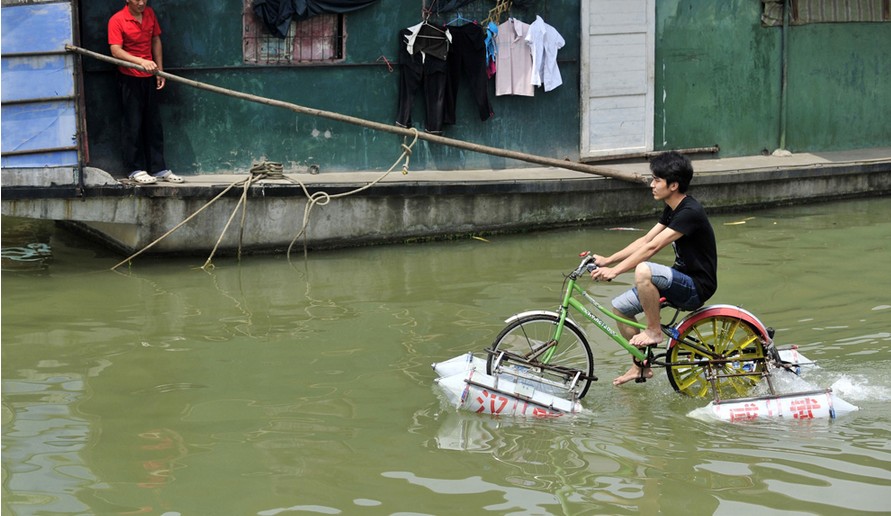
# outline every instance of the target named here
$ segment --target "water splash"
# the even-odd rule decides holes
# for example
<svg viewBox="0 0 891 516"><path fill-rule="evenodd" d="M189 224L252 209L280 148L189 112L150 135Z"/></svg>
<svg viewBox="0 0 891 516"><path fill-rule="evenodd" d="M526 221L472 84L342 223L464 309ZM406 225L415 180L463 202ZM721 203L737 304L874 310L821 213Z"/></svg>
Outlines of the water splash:
<svg viewBox="0 0 891 516"><path fill-rule="evenodd" d="M886 401L891 400L891 388L883 385L870 385L869 381L865 376L857 375L842 375L842 377L835 381L831 386L832 390L839 395L852 400L861 401Z"/></svg>

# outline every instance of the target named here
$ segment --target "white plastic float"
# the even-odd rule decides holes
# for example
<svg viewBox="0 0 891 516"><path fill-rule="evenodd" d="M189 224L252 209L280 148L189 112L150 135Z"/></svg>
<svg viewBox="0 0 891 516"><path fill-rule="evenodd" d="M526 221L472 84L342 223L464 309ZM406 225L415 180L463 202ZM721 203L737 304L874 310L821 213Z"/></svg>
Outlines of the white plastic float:
<svg viewBox="0 0 891 516"><path fill-rule="evenodd" d="M716 419L732 422L751 421L770 418L789 418L797 420L828 418L832 419L860 409L835 395L831 389L819 389L803 390L799 384L794 388L794 392L717 401L712 401L706 406L690 412L691 417ZM777 350L788 372L780 369L774 371L774 380L776 384L784 380L796 379L803 384L797 375L818 367L815 363L799 353L796 346Z"/></svg>
<svg viewBox="0 0 891 516"><path fill-rule="evenodd" d="M796 374L800 374L803 371L815 368L817 368L816 363L808 359L799 353L797 346L794 345L788 348L777 349L781 360Z"/></svg>
<svg viewBox="0 0 891 516"><path fill-rule="evenodd" d="M522 377L502 373L494 376L486 374L486 361L468 352L446 361L432 364L439 377L435 381L442 390L450 403L458 408L482 414L506 416L558 417L568 414L575 414L582 410L581 404L557 384L551 384L537 377Z"/></svg>
<svg viewBox="0 0 891 516"><path fill-rule="evenodd" d="M831 389L814 391L721 401L712 401L705 407L693 411L689 415L693 417L709 416L721 420L733 422L748 421L770 418L789 418L799 420L826 418L834 419L839 416L858 410L856 406L852 405L833 394Z"/></svg>
<svg viewBox="0 0 891 516"><path fill-rule="evenodd" d="M451 404L460 409L483 414L506 416L556 417L582 412L583 406L563 385L550 382L534 375L522 376L505 373L490 375L486 373L486 361L470 352L432 365L439 377L435 381ZM811 390L710 402L707 406L692 411L689 416L710 418L732 422L749 421L770 418L789 418L799 420L837 417L859 409L833 394L831 389ZM816 364L799 353L797 347L778 349L781 359L794 378L803 371L816 368Z"/></svg>

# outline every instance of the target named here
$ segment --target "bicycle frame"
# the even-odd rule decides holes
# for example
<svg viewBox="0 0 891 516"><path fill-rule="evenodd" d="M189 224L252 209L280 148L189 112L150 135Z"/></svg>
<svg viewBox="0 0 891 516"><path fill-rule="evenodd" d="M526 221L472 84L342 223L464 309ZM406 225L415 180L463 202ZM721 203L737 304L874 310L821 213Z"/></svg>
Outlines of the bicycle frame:
<svg viewBox="0 0 891 516"><path fill-rule="evenodd" d="M593 260L593 255L586 255L575 270L567 276L567 282L559 312L560 319L553 338L553 342L559 342L570 307L582 315L622 347L637 360L643 362L649 360L652 365L663 366L667 364L653 359L648 350L643 350L633 345L616 330L588 308L585 304L576 298L574 294L579 294L602 314L618 323L642 330L646 329L646 324L620 316L601 304L583 288L579 286L577 280L586 271L590 271L594 267ZM672 326L677 317L677 313L669 325L662 325L662 330L668 337L677 340L679 336L677 330ZM693 342L686 340L685 344L704 354L717 359L717 355ZM555 351L552 347L544 355L544 363L548 362Z"/></svg>
<svg viewBox="0 0 891 516"><path fill-rule="evenodd" d="M646 359L646 355L639 349L628 342L618 331L608 324L579 300L574 297L575 292L580 294L600 312L619 323L643 330L647 325L632 320L626 319L614 313L603 306L585 290L577 284L577 277L574 272L567 279L567 285L559 312L560 318L555 331L554 340L559 342L564 326L565 320L569 312L568 308L571 307L582 315L610 337L638 360L642 361ZM544 358L546 363L554 351L552 347Z"/></svg>
<svg viewBox="0 0 891 516"><path fill-rule="evenodd" d="M559 312L559 322L556 328L553 342L559 342L570 307L574 309L591 322L623 348L637 360L642 362L649 360L652 365L663 366L667 364L653 359L652 355L631 344L615 329L607 323L574 296L577 292L579 294L605 316L619 323L641 330L646 329L646 325L637 321L627 319L606 308L577 283L578 278L586 271L590 271L593 267L593 255L586 255L576 269L567 276L567 283ZM678 316L677 312L669 325L661 324L663 333L674 340L678 340L679 336L673 324ZM686 345L697 350L704 355L717 359L719 356L695 342L685 340ZM555 350L551 348L546 351L543 357L545 364L549 361Z"/></svg>
<svg viewBox="0 0 891 516"><path fill-rule="evenodd" d="M751 385L736 382L735 378L767 378L771 392L770 368L778 364L772 344L772 330L763 325L755 316L740 307L728 305L712 305L695 310L678 321L682 310L667 304L676 311L669 323L660 322L661 332L669 338L667 347L657 346L635 347L610 320L637 330L646 330L646 323L627 318L603 305L580 284L580 277L597 268L592 254L586 252L576 269L566 275L560 304L555 311L530 311L517 314L507 320L508 326L499 334L490 350L487 368L489 374L499 371L505 361L527 368L549 371L573 387L580 380L587 381L579 397L585 396L591 380L595 381L591 352L585 331L570 314L571 310L577 312L624 349L641 369L641 376L635 381L644 382L643 368L664 367L673 389L695 397L703 397L705 388L710 388L716 400L720 400L724 392L741 393ZM587 355L581 354L587 368L577 366L572 357L568 366L565 359L567 350L576 349L576 344L584 348ZM570 339L567 345L560 345L568 332L578 336L581 342ZM526 324L539 325L532 338L526 332ZM510 349L517 342L526 348L515 351ZM507 349L500 348L505 341Z"/></svg>

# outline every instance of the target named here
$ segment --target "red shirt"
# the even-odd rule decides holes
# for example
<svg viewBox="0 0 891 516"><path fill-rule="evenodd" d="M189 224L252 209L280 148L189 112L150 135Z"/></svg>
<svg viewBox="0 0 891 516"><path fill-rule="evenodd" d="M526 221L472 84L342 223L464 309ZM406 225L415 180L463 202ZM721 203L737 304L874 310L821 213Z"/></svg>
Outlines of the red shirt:
<svg viewBox="0 0 891 516"><path fill-rule="evenodd" d="M161 35L161 30L154 12L152 8L146 7L142 15L142 23L137 22L126 5L122 10L114 14L110 19L108 25L108 45L120 45L126 52L143 59L153 60L152 51L152 38ZM120 72L124 74L139 77L150 77L153 75L143 71L125 67L119 67Z"/></svg>

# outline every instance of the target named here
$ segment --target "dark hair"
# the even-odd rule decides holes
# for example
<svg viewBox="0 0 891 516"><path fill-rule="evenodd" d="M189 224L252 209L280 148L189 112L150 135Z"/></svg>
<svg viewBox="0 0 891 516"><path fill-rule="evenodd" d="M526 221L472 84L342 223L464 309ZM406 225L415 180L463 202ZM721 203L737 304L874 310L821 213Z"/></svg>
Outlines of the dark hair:
<svg viewBox="0 0 891 516"><path fill-rule="evenodd" d="M678 191L682 193L686 193L693 176L693 169L691 161L685 156L675 151L668 151L660 154L650 160L650 169L654 176L665 180L667 184L678 183Z"/></svg>

